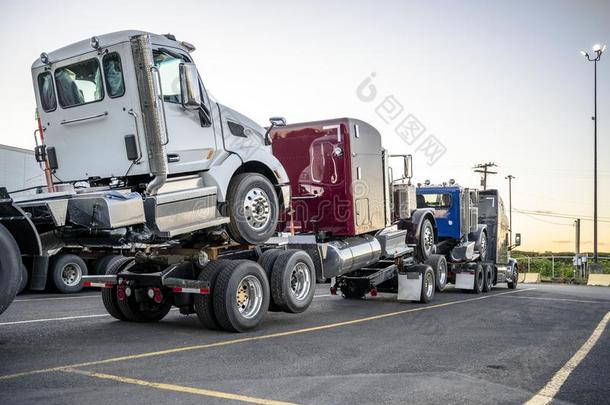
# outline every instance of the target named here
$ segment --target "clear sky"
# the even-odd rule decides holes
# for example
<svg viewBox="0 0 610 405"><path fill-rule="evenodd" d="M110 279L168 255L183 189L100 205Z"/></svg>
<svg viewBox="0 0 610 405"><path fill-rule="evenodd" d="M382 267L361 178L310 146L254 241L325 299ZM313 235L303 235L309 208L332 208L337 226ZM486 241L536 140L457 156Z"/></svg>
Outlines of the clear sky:
<svg viewBox="0 0 610 405"><path fill-rule="evenodd" d="M0 143L32 148L35 106L29 68L39 54L99 34L126 29L140 29L157 33L169 32L198 46L194 57L208 89L221 101L265 125L269 116L284 115L290 123L349 115L370 122L382 132L384 145L394 153L414 153L416 181L440 182L454 177L462 185L478 186L479 177L471 171L474 164L489 161L497 162L499 174L490 177L489 185L500 189L508 201L507 174L513 174L513 209L552 212L592 218L593 66L577 52L598 42L610 42L610 1L310 1L105 1L99 4L68 0L60 1L2 0L0 7L0 31L3 62L0 66L0 117L2 124ZM610 50L598 65L599 181L600 251L610 251ZM574 250L573 219L513 214L514 230L523 234L524 250ZM425 134L409 145L393 131L397 123L411 113L425 128ZM402 105L402 113L388 124L375 110L388 95ZM420 145L432 134L447 151L431 166ZM367 103L357 96L357 87L373 72L377 98ZM592 221L582 222L582 250L592 250Z"/></svg>

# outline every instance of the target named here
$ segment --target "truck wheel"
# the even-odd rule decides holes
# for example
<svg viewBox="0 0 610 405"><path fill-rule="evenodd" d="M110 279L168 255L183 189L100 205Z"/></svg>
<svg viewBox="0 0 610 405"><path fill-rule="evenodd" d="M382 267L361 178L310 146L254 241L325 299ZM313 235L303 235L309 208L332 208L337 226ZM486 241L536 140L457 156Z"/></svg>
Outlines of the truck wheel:
<svg viewBox="0 0 610 405"><path fill-rule="evenodd" d="M258 260L258 264L265 270L269 283L271 280L271 274L275 263L277 259L285 250L274 249L270 249L262 253ZM278 312L283 310L276 304L272 293L270 297L270 302L268 310L272 312Z"/></svg>
<svg viewBox="0 0 610 405"><path fill-rule="evenodd" d="M425 263L432 267L435 272L435 287L436 291L442 292L445 288L447 283L448 273L448 265L445 256L441 255L433 254Z"/></svg>
<svg viewBox="0 0 610 405"><path fill-rule="evenodd" d="M73 254L63 254L54 258L50 267L53 283L58 290L63 293L76 293L82 290L83 283L82 276L88 274L87 266L84 260L78 256Z"/></svg>
<svg viewBox="0 0 610 405"><path fill-rule="evenodd" d="M427 303L431 301L434 295L435 289L435 277L434 270L429 266L425 266L427 267L423 273L422 288L420 300L421 303Z"/></svg>
<svg viewBox="0 0 610 405"><path fill-rule="evenodd" d="M518 265L517 267L516 265L512 267L512 276L511 274L512 281L508 282L507 283L509 289L516 289L518 284Z"/></svg>
<svg viewBox="0 0 610 405"><path fill-rule="evenodd" d="M9 305L13 300L17 292L21 275L20 269L22 264L20 251L16 242L8 230L0 223L0 310L0 314L4 312Z"/></svg>
<svg viewBox="0 0 610 405"><path fill-rule="evenodd" d="M94 275L102 275L107 274L106 271L113 262L124 257L120 255L110 254L104 256L97 260L94 267Z"/></svg>
<svg viewBox="0 0 610 405"><path fill-rule="evenodd" d="M208 281L210 284L210 294L196 294L194 298L194 305L195 311L201 323L206 329L217 330L221 329L214 312L213 301L213 293L215 290L215 285L218 274L231 262L227 260L217 260L208 263L198 276L198 280L203 281Z"/></svg>
<svg viewBox="0 0 610 405"><path fill-rule="evenodd" d="M17 294L21 294L26 288L28 284L29 278L29 274L27 268L22 262L21 267L21 274L20 283L18 289Z"/></svg>
<svg viewBox="0 0 610 405"><path fill-rule="evenodd" d="M288 250L281 253L275 262L270 281L271 294L275 303L284 311L290 313L300 313L305 311L310 305L314 297L316 281L316 273L314 263L310 256L306 252L299 250Z"/></svg>
<svg viewBox="0 0 610 405"><path fill-rule="evenodd" d="M169 312L172 306L172 304L167 295L164 295L162 302L158 304L151 299L147 299L144 303L137 302L135 297L136 291L134 289L130 296L118 301L118 305L119 309L126 319L126 320L134 322L156 322L162 320Z"/></svg>
<svg viewBox="0 0 610 405"><path fill-rule="evenodd" d="M417 257L420 262L426 262L434 252L434 229L430 220L427 217L423 222L421 226L419 238L417 246L416 253Z"/></svg>
<svg viewBox="0 0 610 405"><path fill-rule="evenodd" d="M244 332L256 328L262 321L266 314L270 299L269 284L264 270L257 263L247 260L235 260L228 264L220 273L217 278L213 296L214 311L219 324L224 330L235 332Z"/></svg>
<svg viewBox="0 0 610 405"><path fill-rule="evenodd" d="M474 286L473 291L475 294L479 294L483 291L484 281L484 274L483 267L480 263L476 263L475 267L474 280Z"/></svg>
<svg viewBox="0 0 610 405"><path fill-rule="evenodd" d="M484 264L483 267L484 275L484 279L483 292L489 292L492 290L493 284L493 277L494 273L493 266L490 264Z"/></svg>
<svg viewBox="0 0 610 405"><path fill-rule="evenodd" d="M347 283L342 285L340 289L343 298L348 299L361 299L365 297L366 291L355 283L347 281Z"/></svg>
<svg viewBox="0 0 610 405"><path fill-rule="evenodd" d="M484 261L487 260L488 252L488 242L487 233L486 231L482 231L479 236L477 243L475 245L475 249L479 252L480 256L480 261Z"/></svg>
<svg viewBox="0 0 610 405"><path fill-rule="evenodd" d="M117 287L115 286L111 288L102 288L102 292L101 292L103 304L108 313L113 317L119 320L128 320L119 308L117 294ZM133 259L120 256L107 266L102 274L111 275L116 275Z"/></svg>
<svg viewBox="0 0 610 405"><path fill-rule="evenodd" d="M278 198L273 186L268 179L258 173L242 173L234 177L229 186L227 196L227 213L230 219L228 226L229 233L234 240L240 243L253 244L259 244L268 240L274 233L277 225L279 209Z"/></svg>

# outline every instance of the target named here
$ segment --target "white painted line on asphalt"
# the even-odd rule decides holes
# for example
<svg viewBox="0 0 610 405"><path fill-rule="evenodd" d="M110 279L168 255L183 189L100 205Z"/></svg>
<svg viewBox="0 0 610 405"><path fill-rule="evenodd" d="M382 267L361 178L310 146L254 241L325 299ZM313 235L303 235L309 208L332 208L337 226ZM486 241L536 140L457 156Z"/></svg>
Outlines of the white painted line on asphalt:
<svg viewBox="0 0 610 405"><path fill-rule="evenodd" d="M585 300L569 299L540 297L518 296L510 296L507 298L520 299L531 299L538 300L557 301L583 303L605 304L610 305L610 301L601 301Z"/></svg>
<svg viewBox="0 0 610 405"><path fill-rule="evenodd" d="M104 317L111 316L108 314L94 314L92 315L86 315L66 317L50 318L27 320L4 322L0 323L0 326L5 326L23 324L60 321L69 320L81 319L92 318Z"/></svg>
<svg viewBox="0 0 610 405"><path fill-rule="evenodd" d="M561 369L557 371L550 381L535 395L524 405L545 405L554 400L555 396L573 371L579 365L596 343L602 334L607 325L610 320L610 312L608 312L599 323L589 338Z"/></svg>
<svg viewBox="0 0 610 405"><path fill-rule="evenodd" d="M65 321L69 320L86 319L94 318L107 317L111 315L107 314L99 314L85 315L64 317L52 318L46 318L29 320L25 320L5 322L0 323L0 326L8 326L13 325L26 324L46 322ZM318 298L332 296L329 294L324 295L315 295L314 298ZM172 308L172 310L178 310L178 308ZM63 298L68 298L67 296Z"/></svg>
<svg viewBox="0 0 610 405"><path fill-rule="evenodd" d="M17 299L13 301L13 303L24 302L46 301L65 300L81 299L100 298L100 295L83 295L81 296L57 297L41 298L21 299Z"/></svg>

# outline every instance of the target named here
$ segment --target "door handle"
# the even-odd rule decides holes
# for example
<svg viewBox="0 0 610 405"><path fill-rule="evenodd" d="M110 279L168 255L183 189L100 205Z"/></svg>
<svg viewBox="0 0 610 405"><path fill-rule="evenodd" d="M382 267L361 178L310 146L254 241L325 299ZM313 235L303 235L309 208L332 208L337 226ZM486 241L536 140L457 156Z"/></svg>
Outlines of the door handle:
<svg viewBox="0 0 610 405"><path fill-rule="evenodd" d="M167 157L168 163L175 163L180 161L180 155L178 154L168 154Z"/></svg>

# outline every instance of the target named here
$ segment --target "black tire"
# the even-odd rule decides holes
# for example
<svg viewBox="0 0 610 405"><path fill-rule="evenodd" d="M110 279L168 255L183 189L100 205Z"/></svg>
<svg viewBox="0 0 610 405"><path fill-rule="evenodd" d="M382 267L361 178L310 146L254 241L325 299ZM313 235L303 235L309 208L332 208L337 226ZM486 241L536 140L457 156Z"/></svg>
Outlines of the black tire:
<svg viewBox="0 0 610 405"><path fill-rule="evenodd" d="M227 260L216 260L207 264L203 270L199 274L198 279L202 281L208 281L210 284L210 294L196 294L194 298L194 309L202 325L208 329L215 330L221 329L214 312L213 299L213 293L215 289L215 285L218 274L231 262Z"/></svg>
<svg viewBox="0 0 610 405"><path fill-rule="evenodd" d="M422 275L422 287L420 299L420 303L428 303L433 299L435 290L436 283L435 278L435 273L433 269L428 265L424 265L427 267L423 270Z"/></svg>
<svg viewBox="0 0 610 405"><path fill-rule="evenodd" d="M118 304L117 291L117 287L115 286L111 288L102 288L102 292L101 292L103 304L108 313L113 317L119 320L125 321L127 319L120 309ZM119 258L115 260L105 269L103 274L110 275L118 274L132 259L130 258L119 256Z"/></svg>
<svg viewBox="0 0 610 405"><path fill-rule="evenodd" d="M149 299L144 303L137 302L135 297L136 291L132 291L131 295L122 300L118 300L118 305L119 309L126 319L127 321L138 322L156 322L162 320L169 312L171 310L172 304L167 295L164 295L162 302L158 304Z"/></svg>
<svg viewBox="0 0 610 405"><path fill-rule="evenodd" d="M266 251L259 257L258 262L265 271L269 282L271 281L271 274L275 263L277 259L285 250L275 249L270 249ZM271 293L269 306L268 310L272 312L279 312L283 310L275 303L272 293Z"/></svg>
<svg viewBox="0 0 610 405"><path fill-rule="evenodd" d="M29 273L25 265L21 263L21 274L20 283L18 289L17 294L21 294L27 287L29 279Z"/></svg>
<svg viewBox="0 0 610 405"><path fill-rule="evenodd" d="M475 250L479 251L480 256L478 260L483 261L487 260L489 247L488 244L487 232L485 230L480 233L480 234L478 239L475 245Z"/></svg>
<svg viewBox="0 0 610 405"><path fill-rule="evenodd" d="M473 293L475 294L479 294L483 291L484 281L484 274L483 267L480 263L476 263L475 265L474 280Z"/></svg>
<svg viewBox="0 0 610 405"><path fill-rule="evenodd" d="M254 244L260 244L268 240L273 234L277 226L279 210L278 196L271 182L265 177L256 173L243 173L237 175L232 179L227 192L227 199L226 212L230 219L227 229L231 237L239 243ZM255 213L259 214L261 221L257 224ZM245 203L247 199L251 202L252 206Z"/></svg>
<svg viewBox="0 0 610 405"><path fill-rule="evenodd" d="M256 328L263 320L266 314L270 299L269 284L265 272L258 263L247 260L235 260L228 264L218 275L213 293L214 313L219 324L224 330L235 332L244 332ZM238 289L244 286L240 285L247 278L250 278L251 283L259 288L257 300L250 301L251 290L242 290L248 293L246 301L238 302ZM252 312L246 315L237 308L240 305L253 304L252 308L242 307L245 312ZM241 295L240 299L245 297Z"/></svg>
<svg viewBox="0 0 610 405"><path fill-rule="evenodd" d="M124 257L120 255L110 254L104 256L96 261L94 268L94 273L92 274L98 275L102 275L106 274L106 270L117 260Z"/></svg>
<svg viewBox="0 0 610 405"><path fill-rule="evenodd" d="M435 272L435 287L436 291L442 292L445 288L447 284L448 276L448 265L445 256L441 255L433 254L425 263L432 267Z"/></svg>
<svg viewBox="0 0 610 405"><path fill-rule="evenodd" d="M507 285L509 289L516 289L518 284L518 274L519 274L517 265L514 265L512 268L512 280L514 281L507 282Z"/></svg>
<svg viewBox="0 0 610 405"><path fill-rule="evenodd" d="M22 263L20 250L15 240L7 229L0 223L0 314L4 312L16 296L21 278L21 267Z"/></svg>
<svg viewBox="0 0 610 405"><path fill-rule="evenodd" d="M312 303L315 291L316 281L316 270L312 259L305 251L299 250L286 250L280 255L275 262L270 281L271 295L276 305L286 312L291 313L300 313L305 311Z"/></svg>
<svg viewBox="0 0 610 405"><path fill-rule="evenodd" d="M365 296L367 291L353 282L347 282L347 284L341 285L340 290L344 299L363 299Z"/></svg>
<svg viewBox="0 0 610 405"><path fill-rule="evenodd" d="M435 240L434 233L434 229L430 220L431 219L425 218L421 225L416 251L416 255L419 262L426 262L434 252L435 248L434 244Z"/></svg>
<svg viewBox="0 0 610 405"><path fill-rule="evenodd" d="M492 265L490 264L484 264L483 267L484 275L484 279L483 292L490 292L492 289L493 285L494 269Z"/></svg>
<svg viewBox="0 0 610 405"><path fill-rule="evenodd" d="M73 254L60 254L52 259L50 271L54 286L62 293L68 294L80 292L84 286L82 276L89 274L86 262L78 256Z"/></svg>

